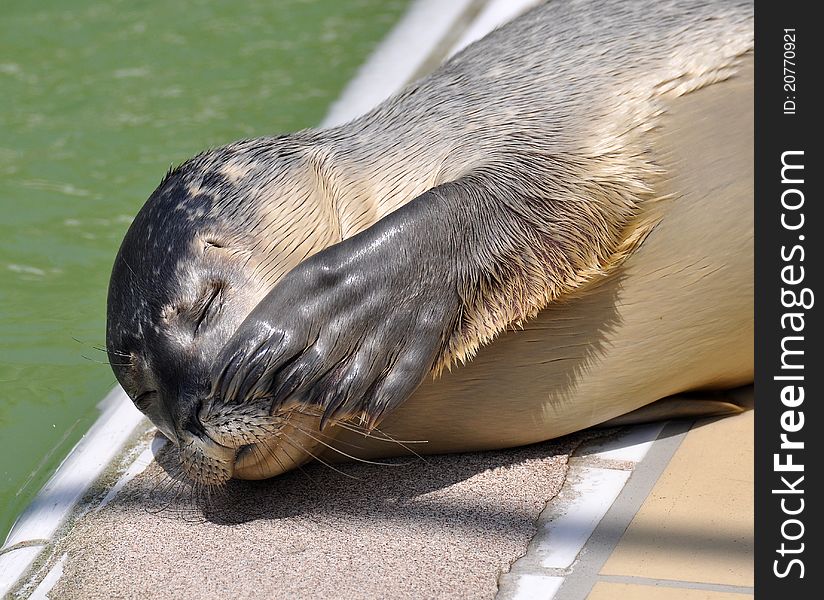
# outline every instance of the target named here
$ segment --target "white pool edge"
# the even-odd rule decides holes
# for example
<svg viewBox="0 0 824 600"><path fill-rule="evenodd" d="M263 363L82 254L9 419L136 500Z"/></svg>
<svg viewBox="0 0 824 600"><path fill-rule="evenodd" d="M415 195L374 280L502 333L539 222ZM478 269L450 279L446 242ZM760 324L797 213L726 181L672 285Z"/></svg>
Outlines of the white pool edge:
<svg viewBox="0 0 824 600"><path fill-rule="evenodd" d="M120 454L141 423L146 424L145 418L133 405L121 388L117 385L97 406L103 411L93 425L62 462L52 476L14 523L0 551L0 598L9 593L36 560L40 553L52 540L57 532L92 485Z"/></svg>

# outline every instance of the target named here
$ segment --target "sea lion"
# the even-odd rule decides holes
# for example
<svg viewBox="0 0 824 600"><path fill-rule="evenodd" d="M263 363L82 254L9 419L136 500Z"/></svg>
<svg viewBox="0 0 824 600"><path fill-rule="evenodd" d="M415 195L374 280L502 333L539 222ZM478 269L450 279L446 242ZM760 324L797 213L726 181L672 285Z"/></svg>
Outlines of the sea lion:
<svg viewBox="0 0 824 600"><path fill-rule="evenodd" d="M736 386L752 381L752 8L749 2L716 1L620 2L552 1L501 27L360 118L339 127L241 141L203 153L170 171L139 212L127 233L114 263L108 298L107 347L116 377L137 405L180 449L182 469L199 485L218 485L230 478L270 477L310 459L333 455L384 456L406 451L395 439L426 440L416 452L446 452L508 447L544 440L607 421L682 391Z"/></svg>

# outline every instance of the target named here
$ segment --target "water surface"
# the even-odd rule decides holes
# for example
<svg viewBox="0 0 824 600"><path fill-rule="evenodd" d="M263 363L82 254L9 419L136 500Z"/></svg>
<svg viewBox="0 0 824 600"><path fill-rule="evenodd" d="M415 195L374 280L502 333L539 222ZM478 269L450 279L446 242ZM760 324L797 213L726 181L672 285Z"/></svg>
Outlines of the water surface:
<svg viewBox="0 0 824 600"><path fill-rule="evenodd" d="M96 405L115 382L104 353L94 348L104 345L105 298L113 257L133 216L169 167L204 149L241 138L289 131L318 124L329 104L402 13L406 0L259 0L163 2L159 1L12 0L4 2L0 22L0 537L98 415Z"/></svg>

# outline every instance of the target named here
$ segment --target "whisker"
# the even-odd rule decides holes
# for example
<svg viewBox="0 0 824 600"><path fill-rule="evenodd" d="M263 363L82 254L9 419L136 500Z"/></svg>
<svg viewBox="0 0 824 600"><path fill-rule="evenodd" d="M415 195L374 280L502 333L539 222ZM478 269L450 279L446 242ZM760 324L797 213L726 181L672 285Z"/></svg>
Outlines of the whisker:
<svg viewBox="0 0 824 600"><path fill-rule="evenodd" d="M92 346L92 348L99 351L121 357L131 359L132 355L127 353L121 352L114 350L108 349L104 347L98 346Z"/></svg>
<svg viewBox="0 0 824 600"><path fill-rule="evenodd" d="M182 491L186 486L183 482L176 480L172 480L167 488L160 488L161 493L165 496L158 499L161 501L160 505L153 509L147 508L148 512L152 514L159 514L167 510L179 497Z"/></svg>
<svg viewBox="0 0 824 600"><path fill-rule="evenodd" d="M147 288L143 287L142 282L133 268L129 265L124 256L121 255L121 259L131 273L134 277L134 279L131 283L135 285L141 293L148 296L147 292Z"/></svg>
<svg viewBox="0 0 824 600"><path fill-rule="evenodd" d="M348 421L338 421L333 424L371 439L398 444L421 444L428 443L428 440L399 440L394 438L377 428L369 430L364 427ZM379 433L381 436L375 435L375 432ZM309 415L313 417L318 415Z"/></svg>
<svg viewBox="0 0 824 600"><path fill-rule="evenodd" d="M317 461L334 471L346 477L356 480L361 480L361 478L352 475L344 472L319 458L314 454L306 449L296 444L289 435L281 431L281 434L287 443L294 448L307 454Z"/></svg>
<svg viewBox="0 0 824 600"><path fill-rule="evenodd" d="M82 358L91 362L94 362L99 364L103 364L111 366L125 366L123 367L131 366L131 363L112 363L108 361L102 361L95 359L89 357L85 355L81 355Z"/></svg>
<svg viewBox="0 0 824 600"><path fill-rule="evenodd" d="M281 446L284 452L297 467L300 471L311 483L317 490L322 489L318 481L310 474L308 470L303 467L303 465L294 459L289 452L287 446Z"/></svg>
<svg viewBox="0 0 824 600"><path fill-rule="evenodd" d="M101 346L88 343L74 336L71 336L71 339L78 343L96 350L109 354L113 354L122 357L127 358L131 358L131 354L111 349Z"/></svg>
<svg viewBox="0 0 824 600"><path fill-rule="evenodd" d="M427 443L427 440L397 440L387 433L375 427L371 431L354 423L346 421L337 421L333 424L344 429L375 440L396 444L425 463L429 464L429 461L421 455L410 448L405 444ZM312 411L310 407L302 407L299 413L312 417L320 417L323 411ZM303 431L307 436L309 432ZM374 435L375 432L381 435Z"/></svg>
<svg viewBox="0 0 824 600"><path fill-rule="evenodd" d="M256 431L249 433L254 442L251 446L252 450L265 462L267 457L272 458L278 465L281 469L283 475L289 471L277 455L275 449L270 447L269 440L260 436ZM303 474L307 476L313 485L317 485L314 479L304 470L302 465L291 456L285 446L281 446L284 452ZM269 429L262 427L266 433L279 434L279 429L274 423L268 424Z"/></svg>
<svg viewBox="0 0 824 600"><path fill-rule="evenodd" d="M319 430L317 431L313 431L313 433L330 442L336 442L357 450L363 450L363 446L344 440L337 439L334 435L330 435ZM266 433L277 435L283 425L280 423L271 423L260 427L266 431ZM290 422L293 427L308 435L309 431ZM284 419L284 421L288 419L288 414ZM302 415L306 413L298 413ZM269 429L264 428L269 426Z"/></svg>
<svg viewBox="0 0 824 600"><path fill-rule="evenodd" d="M404 444L411 443L427 443L424 441L403 441L395 440L391 435L376 428L373 429L384 436L389 439L374 438L382 441L386 441L394 443L398 445L414 455L420 460L429 465L429 461L421 455Z"/></svg>
<svg viewBox="0 0 824 600"><path fill-rule="evenodd" d="M404 466L412 463L389 463L374 461L357 457L349 454L317 438L307 431L301 428L293 423L292 426L303 434L330 449L346 457L358 462L382 466Z"/></svg>
<svg viewBox="0 0 824 600"><path fill-rule="evenodd" d="M358 450L363 450L365 447L353 443L348 441L337 439L336 436L328 434L319 430L313 430L314 435L320 436L330 442L336 442ZM304 433L309 434L308 430L298 427L293 423L291 423L293 427L300 430Z"/></svg>
<svg viewBox="0 0 824 600"><path fill-rule="evenodd" d="M428 440L398 440L390 436L376 427L370 430L363 426L349 421L336 421L332 424L372 439L399 444L400 443L411 444L428 443ZM302 406L298 412L306 416L319 418L323 415L323 411L319 410L313 410L312 407ZM373 432L377 432L385 437L376 436Z"/></svg>
<svg viewBox="0 0 824 600"><path fill-rule="evenodd" d="M162 470L158 474L157 483L150 491L148 495L148 499L153 506L152 508L147 507L147 511L153 514L159 514L168 510L181 496L191 484L190 480L183 473L183 468L181 463L177 461L172 472L166 472L163 468L162 462L160 465ZM168 458L160 454L159 458Z"/></svg>

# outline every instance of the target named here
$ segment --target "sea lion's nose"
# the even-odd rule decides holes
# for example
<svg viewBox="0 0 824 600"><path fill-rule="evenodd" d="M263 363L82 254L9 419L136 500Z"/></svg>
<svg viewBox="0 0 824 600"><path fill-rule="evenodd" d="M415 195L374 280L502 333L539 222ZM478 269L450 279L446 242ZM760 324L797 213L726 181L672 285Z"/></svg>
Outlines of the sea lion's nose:
<svg viewBox="0 0 824 600"><path fill-rule="evenodd" d="M175 444L179 444L175 423L175 419L169 408L170 401L162 394L157 394L148 405L141 407L141 410L152 423L166 437Z"/></svg>
<svg viewBox="0 0 824 600"><path fill-rule="evenodd" d="M157 420L152 419L156 426L174 443L179 446L186 438L205 436L204 429L199 416L205 392L198 386L178 383L167 388L161 398L162 410L158 411Z"/></svg>
<svg viewBox="0 0 824 600"><path fill-rule="evenodd" d="M188 402L180 402L180 406L185 407L176 420L175 428L179 438L190 437L202 437L207 436L199 415L202 407L202 400L197 400Z"/></svg>

